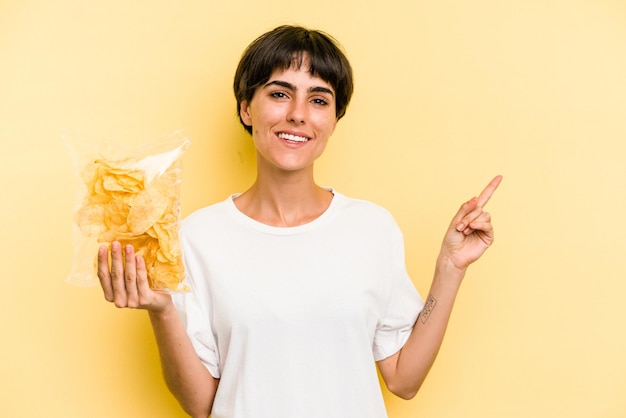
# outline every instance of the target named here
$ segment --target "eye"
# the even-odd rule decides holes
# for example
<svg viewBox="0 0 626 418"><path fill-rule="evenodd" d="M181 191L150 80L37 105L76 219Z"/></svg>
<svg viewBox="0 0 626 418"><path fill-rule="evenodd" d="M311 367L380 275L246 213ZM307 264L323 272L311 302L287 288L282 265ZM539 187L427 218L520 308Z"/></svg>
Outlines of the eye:
<svg viewBox="0 0 626 418"><path fill-rule="evenodd" d="M324 106L328 105L328 103L325 99L321 98L314 98L312 101L313 103L317 105Z"/></svg>
<svg viewBox="0 0 626 418"><path fill-rule="evenodd" d="M271 92L270 95L271 97L279 99L287 98L287 94L285 92L279 91L273 91L275 92Z"/></svg>

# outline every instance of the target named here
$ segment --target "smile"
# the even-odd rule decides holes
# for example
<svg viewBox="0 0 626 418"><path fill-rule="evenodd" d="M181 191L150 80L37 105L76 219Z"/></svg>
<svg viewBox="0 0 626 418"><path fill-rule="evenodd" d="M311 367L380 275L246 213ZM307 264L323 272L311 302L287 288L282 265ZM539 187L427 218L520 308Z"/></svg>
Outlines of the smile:
<svg viewBox="0 0 626 418"><path fill-rule="evenodd" d="M307 142L310 138L290 134L284 133L280 132L282 133L278 133L278 137L292 142L298 142L302 143Z"/></svg>

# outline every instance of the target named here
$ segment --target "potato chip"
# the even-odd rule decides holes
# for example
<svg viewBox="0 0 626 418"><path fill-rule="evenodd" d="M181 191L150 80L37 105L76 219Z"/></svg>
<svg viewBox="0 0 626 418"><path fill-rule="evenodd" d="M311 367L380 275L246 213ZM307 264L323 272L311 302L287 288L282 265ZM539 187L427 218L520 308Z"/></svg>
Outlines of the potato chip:
<svg viewBox="0 0 626 418"><path fill-rule="evenodd" d="M166 195L167 189L150 187L137 194L131 206L127 219L127 223L130 229L133 234L143 234L159 220L168 208L170 201Z"/></svg>
<svg viewBox="0 0 626 418"><path fill-rule="evenodd" d="M75 214L74 218L82 233L87 236L97 236L107 230L105 223L105 209L103 206L99 205L88 204L79 209Z"/></svg>

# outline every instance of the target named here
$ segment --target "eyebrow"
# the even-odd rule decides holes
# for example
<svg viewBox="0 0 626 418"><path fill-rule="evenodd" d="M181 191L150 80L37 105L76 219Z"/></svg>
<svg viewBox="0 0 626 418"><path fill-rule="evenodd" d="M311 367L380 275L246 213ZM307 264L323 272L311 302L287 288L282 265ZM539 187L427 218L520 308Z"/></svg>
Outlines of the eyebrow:
<svg viewBox="0 0 626 418"><path fill-rule="evenodd" d="M288 82L279 80L274 80L265 84L262 88L266 88L270 86L275 85L294 91L298 90L296 86ZM334 98L334 93L331 89L321 86L314 86L307 89L307 92L312 93L325 93L330 95Z"/></svg>

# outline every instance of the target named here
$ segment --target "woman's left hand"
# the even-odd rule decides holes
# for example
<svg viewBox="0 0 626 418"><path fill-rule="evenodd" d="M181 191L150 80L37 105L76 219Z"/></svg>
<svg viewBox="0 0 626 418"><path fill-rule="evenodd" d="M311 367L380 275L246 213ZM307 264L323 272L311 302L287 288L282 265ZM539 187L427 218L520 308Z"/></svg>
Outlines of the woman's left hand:
<svg viewBox="0 0 626 418"><path fill-rule="evenodd" d="M444 257L458 269L463 270L480 257L493 242L494 236L490 213L482 210L502 180L502 176L496 176L481 193L478 197L475 197L463 204L453 219L444 238L440 256Z"/></svg>

